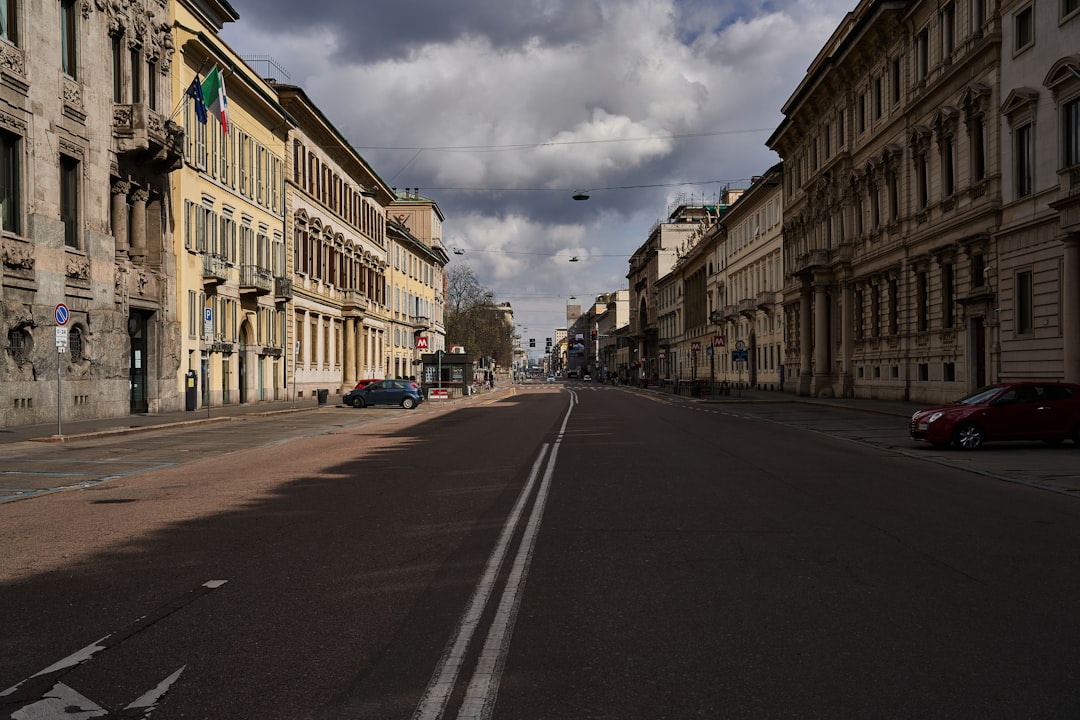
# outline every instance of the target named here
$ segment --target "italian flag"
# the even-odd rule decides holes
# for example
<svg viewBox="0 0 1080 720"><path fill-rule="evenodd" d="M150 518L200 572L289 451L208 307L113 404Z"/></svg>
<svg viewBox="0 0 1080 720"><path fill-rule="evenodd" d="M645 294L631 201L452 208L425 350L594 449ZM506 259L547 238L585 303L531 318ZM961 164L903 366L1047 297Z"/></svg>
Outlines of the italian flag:
<svg viewBox="0 0 1080 720"><path fill-rule="evenodd" d="M202 90L204 102L208 112L218 117L220 121L223 133L227 134L228 130L227 119L227 101L224 81L219 68L215 67L202 83Z"/></svg>

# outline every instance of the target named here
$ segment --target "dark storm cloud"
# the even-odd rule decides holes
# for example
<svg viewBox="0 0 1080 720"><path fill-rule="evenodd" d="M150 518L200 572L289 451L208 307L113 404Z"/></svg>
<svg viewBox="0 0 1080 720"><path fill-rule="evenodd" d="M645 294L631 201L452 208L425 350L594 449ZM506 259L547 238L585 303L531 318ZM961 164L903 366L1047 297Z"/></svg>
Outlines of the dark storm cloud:
<svg viewBox="0 0 1080 720"><path fill-rule="evenodd" d="M416 50L430 44L450 43L462 38L483 38L497 49L515 48L534 41L546 46L559 46L583 42L596 33L604 19L599 3L594 0L460 0L453 2L442 0L324 0L297 2L293 0L233 0L232 4L241 16L241 21L268 33L313 31L311 41L317 44L321 34L329 28L337 37L337 53L343 60L365 63L403 59Z"/></svg>

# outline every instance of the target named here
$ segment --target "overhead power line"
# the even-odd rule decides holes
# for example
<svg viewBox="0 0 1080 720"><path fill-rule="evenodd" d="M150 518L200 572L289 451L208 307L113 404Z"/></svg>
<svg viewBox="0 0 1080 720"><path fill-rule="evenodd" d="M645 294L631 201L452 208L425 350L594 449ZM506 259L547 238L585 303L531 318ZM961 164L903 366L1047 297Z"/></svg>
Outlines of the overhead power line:
<svg viewBox="0 0 1080 720"><path fill-rule="evenodd" d="M753 128L732 130L648 136L633 138L619 138L561 141L553 141L496 145L431 146L352 146L357 150L432 151L449 152L461 152L470 151L499 152L547 147L653 141L660 140L672 140L767 132L773 132L776 128Z"/></svg>

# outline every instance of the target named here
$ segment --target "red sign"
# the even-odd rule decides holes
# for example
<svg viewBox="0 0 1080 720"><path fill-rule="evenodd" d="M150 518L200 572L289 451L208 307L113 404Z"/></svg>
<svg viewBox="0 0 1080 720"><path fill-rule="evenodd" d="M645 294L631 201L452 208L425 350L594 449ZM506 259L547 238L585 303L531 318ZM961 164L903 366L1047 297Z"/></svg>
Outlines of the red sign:
<svg viewBox="0 0 1080 720"><path fill-rule="evenodd" d="M427 350L429 346L429 342L427 337L418 337L416 340L416 348L418 349Z"/></svg>
<svg viewBox="0 0 1080 720"><path fill-rule="evenodd" d="M714 337L713 347L725 347L725 339L723 335L718 335Z"/></svg>
<svg viewBox="0 0 1080 720"><path fill-rule="evenodd" d="M695 353L701 351L701 343L698 341L693 341L691 344L691 352Z"/></svg>

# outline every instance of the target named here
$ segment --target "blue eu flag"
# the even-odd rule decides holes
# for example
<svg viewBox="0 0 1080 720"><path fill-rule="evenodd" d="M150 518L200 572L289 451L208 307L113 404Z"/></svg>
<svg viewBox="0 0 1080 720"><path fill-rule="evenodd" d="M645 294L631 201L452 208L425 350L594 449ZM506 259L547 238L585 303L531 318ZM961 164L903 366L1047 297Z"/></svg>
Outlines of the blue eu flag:
<svg viewBox="0 0 1080 720"><path fill-rule="evenodd" d="M208 119L208 114L203 95L200 80L197 74L193 80L186 93L194 102L194 108L196 116L199 122L205 125Z"/></svg>

